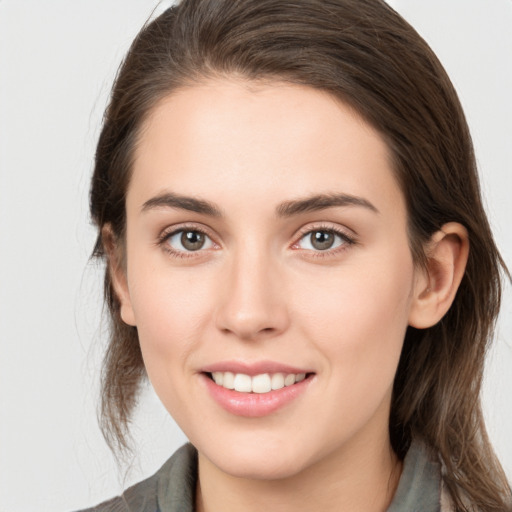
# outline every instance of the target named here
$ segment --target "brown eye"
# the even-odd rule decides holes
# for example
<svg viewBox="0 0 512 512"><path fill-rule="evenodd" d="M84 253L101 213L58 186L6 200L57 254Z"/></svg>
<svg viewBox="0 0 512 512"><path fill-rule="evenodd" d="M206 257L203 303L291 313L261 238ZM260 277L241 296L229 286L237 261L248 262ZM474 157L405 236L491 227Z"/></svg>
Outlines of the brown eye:
<svg viewBox="0 0 512 512"><path fill-rule="evenodd" d="M192 229L182 229L172 233L166 237L165 242L174 253L181 253L194 252L206 249L211 249L214 245L210 237L201 231Z"/></svg>
<svg viewBox="0 0 512 512"><path fill-rule="evenodd" d="M326 250L332 247L334 243L335 239L334 233L327 231L313 231L310 235L310 242L312 247L318 250Z"/></svg>
<svg viewBox="0 0 512 512"><path fill-rule="evenodd" d="M205 234L195 231L183 231L181 237L181 243L184 248L189 251L195 251L200 249L204 246L205 240Z"/></svg>
<svg viewBox="0 0 512 512"><path fill-rule="evenodd" d="M304 249L315 252L326 252L352 245L354 241L342 232L335 229L314 229L304 234L296 245L299 249Z"/></svg>

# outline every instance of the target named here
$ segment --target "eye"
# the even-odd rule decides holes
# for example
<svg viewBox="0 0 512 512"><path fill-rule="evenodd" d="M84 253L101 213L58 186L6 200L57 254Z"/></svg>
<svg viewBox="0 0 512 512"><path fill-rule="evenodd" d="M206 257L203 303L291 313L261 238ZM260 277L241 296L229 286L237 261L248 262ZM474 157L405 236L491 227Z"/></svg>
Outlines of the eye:
<svg viewBox="0 0 512 512"><path fill-rule="evenodd" d="M342 246L354 243L348 236L343 233L333 229L317 229L309 231L302 236L295 246L302 249L317 251L326 251L336 249Z"/></svg>
<svg viewBox="0 0 512 512"><path fill-rule="evenodd" d="M181 229L183 230L175 231L167 236L165 242L173 252L191 252L198 251L202 249L208 249L213 247L213 241L204 233L198 230L186 229Z"/></svg>

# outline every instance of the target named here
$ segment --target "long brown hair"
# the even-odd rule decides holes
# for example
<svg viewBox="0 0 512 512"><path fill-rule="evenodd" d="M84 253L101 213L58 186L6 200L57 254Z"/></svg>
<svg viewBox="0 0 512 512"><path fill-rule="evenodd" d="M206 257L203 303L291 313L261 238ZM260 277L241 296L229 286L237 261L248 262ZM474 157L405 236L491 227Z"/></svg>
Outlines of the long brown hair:
<svg viewBox="0 0 512 512"><path fill-rule="evenodd" d="M382 0L184 0L142 28L119 71L105 115L97 150L90 200L92 218L100 230L93 255L104 258L106 254L101 232L109 224L116 239L122 242L125 228L125 197L130 177L132 160L140 127L159 100L178 89L220 76L236 76L250 80L283 81L324 90L348 104L381 133L392 153L396 175L407 203L410 248L417 264L425 264L423 249L430 236L448 221L463 223L469 233L470 251L467 269L451 309L438 324L426 330L408 329L395 381L389 425L392 447L403 458L413 438L421 438L442 461L444 481L458 510L506 511L510 492L504 473L488 441L480 405L480 392L485 356L499 309L501 293L500 271L507 271L494 242L482 204L471 137L457 94L439 61L418 33ZM105 274L105 295L111 316L111 331L102 374L102 429L110 446L121 450L127 447L128 425L145 372L136 330L122 322L108 267Z"/></svg>

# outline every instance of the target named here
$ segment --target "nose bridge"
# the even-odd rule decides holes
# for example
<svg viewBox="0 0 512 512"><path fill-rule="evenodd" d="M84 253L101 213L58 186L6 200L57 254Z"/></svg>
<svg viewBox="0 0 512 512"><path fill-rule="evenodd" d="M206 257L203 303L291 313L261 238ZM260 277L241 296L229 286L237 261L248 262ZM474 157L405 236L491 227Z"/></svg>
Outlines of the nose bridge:
<svg viewBox="0 0 512 512"><path fill-rule="evenodd" d="M225 332L229 331L241 338L252 339L260 336L276 334L283 331L286 327L288 322L282 277L277 259L271 252L260 243L248 241L235 250L232 254L223 277L222 290L222 296L217 313L217 323L219 328Z"/></svg>

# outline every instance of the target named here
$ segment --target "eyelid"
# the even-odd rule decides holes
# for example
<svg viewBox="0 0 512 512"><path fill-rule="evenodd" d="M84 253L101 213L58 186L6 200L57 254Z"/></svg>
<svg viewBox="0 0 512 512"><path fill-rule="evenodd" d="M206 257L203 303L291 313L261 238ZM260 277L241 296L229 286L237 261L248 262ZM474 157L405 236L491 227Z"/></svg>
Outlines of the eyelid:
<svg viewBox="0 0 512 512"><path fill-rule="evenodd" d="M301 228L295 237L295 242L291 245L292 249L304 251L315 257L326 257L334 255L349 248L349 247L358 243L357 236L353 231L338 225L329 224L324 222L319 224L309 224ZM316 231L323 231L332 233L343 239L345 243L333 249L320 250L304 249L298 247L299 242L307 235Z"/></svg>
<svg viewBox="0 0 512 512"><path fill-rule="evenodd" d="M201 224L190 222L185 222L177 224L168 226L162 230L158 236L158 240L162 240L167 238L171 235L181 231L196 231L204 234L208 236L214 240L215 236L209 228Z"/></svg>
<svg viewBox="0 0 512 512"><path fill-rule="evenodd" d="M204 226L193 223L183 223L180 224L169 226L162 230L158 236L156 244L161 246L167 252L174 256L184 258L195 257L213 248L201 249L194 251L179 250L172 248L169 244L165 243L173 236L184 231L194 231L202 234L209 238L214 246L213 251L220 247L215 239L215 235L212 235L210 230Z"/></svg>
<svg viewBox="0 0 512 512"><path fill-rule="evenodd" d="M357 236L352 230L339 225L322 222L318 224L309 224L301 228L294 237L294 241L290 247L295 250L300 250L307 253L313 257L327 257L335 255L339 252L346 250L351 246L358 243ZM157 239L157 244L163 247L165 251L176 257L186 258L191 257L196 257L210 250L217 250L221 248L220 244L216 240L216 235L212 234L210 229L203 225L189 222L169 226L162 230ZM210 239L214 246L213 248L201 249L194 251L177 250L166 244L170 237L180 232L189 230L201 233ZM298 243L307 235L317 231L324 231L333 233L343 239L345 243L333 249L320 250L304 249L298 247Z"/></svg>

